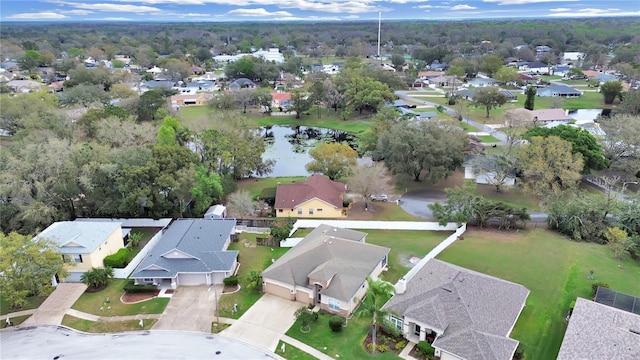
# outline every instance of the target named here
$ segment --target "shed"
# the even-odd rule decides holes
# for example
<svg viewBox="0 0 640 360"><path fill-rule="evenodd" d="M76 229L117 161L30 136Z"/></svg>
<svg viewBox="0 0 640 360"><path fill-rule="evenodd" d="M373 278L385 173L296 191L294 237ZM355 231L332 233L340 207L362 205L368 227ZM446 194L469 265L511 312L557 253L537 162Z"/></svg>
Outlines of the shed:
<svg viewBox="0 0 640 360"><path fill-rule="evenodd" d="M223 205L218 204L213 206L212 206L208 209L204 215L204 219L225 219L227 215L226 207Z"/></svg>

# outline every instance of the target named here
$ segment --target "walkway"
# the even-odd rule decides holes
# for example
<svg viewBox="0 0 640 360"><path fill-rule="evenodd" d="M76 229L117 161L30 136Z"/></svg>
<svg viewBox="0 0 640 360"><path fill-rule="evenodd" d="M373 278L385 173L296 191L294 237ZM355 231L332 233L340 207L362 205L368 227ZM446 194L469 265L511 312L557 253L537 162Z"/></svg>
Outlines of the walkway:
<svg viewBox="0 0 640 360"><path fill-rule="evenodd" d="M161 314L142 314L122 316L113 316L105 317L87 313L83 312L73 309L67 309L66 314L71 316L85 320L97 322L113 322L134 320L159 319L161 316Z"/></svg>
<svg viewBox="0 0 640 360"><path fill-rule="evenodd" d="M0 315L0 322L2 321L6 321L6 318L13 319L13 318L28 315L35 313L37 309L30 309L28 310L24 310L16 312L10 313L4 315Z"/></svg>
<svg viewBox="0 0 640 360"><path fill-rule="evenodd" d="M282 341L295 347L311 355L317 359L324 360L335 360L330 356L323 353L318 350L303 343L295 339L285 335L281 336L281 341ZM286 346L285 348L285 355L286 353Z"/></svg>
<svg viewBox="0 0 640 360"><path fill-rule="evenodd" d="M23 326L44 325L60 325L65 314L77 300L85 291L87 287L85 284L79 283L59 283L53 292L40 306L33 314L33 315L24 321Z"/></svg>

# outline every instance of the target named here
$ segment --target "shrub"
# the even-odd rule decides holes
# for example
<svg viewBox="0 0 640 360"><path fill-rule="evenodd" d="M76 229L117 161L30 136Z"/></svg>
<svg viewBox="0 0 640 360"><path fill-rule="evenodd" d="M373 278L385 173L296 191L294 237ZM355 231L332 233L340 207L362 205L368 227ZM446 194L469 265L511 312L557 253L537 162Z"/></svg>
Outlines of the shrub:
<svg viewBox="0 0 640 360"><path fill-rule="evenodd" d="M153 285L136 285L135 286L133 278L127 281L127 282L123 287L123 291L130 293L137 293L154 292L158 290L157 286Z"/></svg>
<svg viewBox="0 0 640 360"><path fill-rule="evenodd" d="M224 279L223 282L225 286L237 286L239 282L237 276L231 276Z"/></svg>
<svg viewBox="0 0 640 360"><path fill-rule="evenodd" d="M406 347L406 343L405 341L401 341L395 344L395 349L398 351L400 351Z"/></svg>
<svg viewBox="0 0 640 360"><path fill-rule="evenodd" d="M598 288L599 287L609 288L609 284L602 282L595 282L591 285L592 291L592 296L595 296Z"/></svg>
<svg viewBox="0 0 640 360"><path fill-rule="evenodd" d="M513 358L516 360L524 359L524 347L521 342L517 347L517 348L514 354Z"/></svg>
<svg viewBox="0 0 640 360"><path fill-rule="evenodd" d="M131 255L130 251L126 248L121 248L115 253L107 256L103 259L103 263L105 267L118 268L122 268L126 267L131 260Z"/></svg>
<svg viewBox="0 0 640 360"><path fill-rule="evenodd" d="M382 353L388 351L388 349L389 349L387 345L383 344L379 344L378 346L377 344L377 348L376 346L378 352Z"/></svg>
<svg viewBox="0 0 640 360"><path fill-rule="evenodd" d="M389 321L385 320L382 325L382 331L394 337L399 337L401 334L399 329L393 324Z"/></svg>
<svg viewBox="0 0 640 360"><path fill-rule="evenodd" d="M424 341L420 341L417 345L417 352L422 356L423 356L428 359L432 359L433 358L435 353L435 349L428 342Z"/></svg>
<svg viewBox="0 0 640 360"><path fill-rule="evenodd" d="M344 208L348 208L352 201L351 199L344 199L343 202L343 206Z"/></svg>
<svg viewBox="0 0 640 360"><path fill-rule="evenodd" d="M340 316L332 316L329 320L329 328L330 328L332 332L340 332L344 326L345 322L344 318Z"/></svg>

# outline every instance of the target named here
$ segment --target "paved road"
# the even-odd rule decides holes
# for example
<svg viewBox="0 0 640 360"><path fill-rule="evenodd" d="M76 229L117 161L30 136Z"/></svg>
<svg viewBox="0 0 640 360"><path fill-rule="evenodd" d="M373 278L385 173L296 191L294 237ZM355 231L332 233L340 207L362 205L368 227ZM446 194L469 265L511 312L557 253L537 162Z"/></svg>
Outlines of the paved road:
<svg viewBox="0 0 640 360"><path fill-rule="evenodd" d="M273 353L235 339L213 334L179 331L142 331L108 334L92 334L80 333L64 327L52 326L24 327L24 326L0 330L0 359L40 359L81 360L90 359L94 360L109 359L270 359L284 360L283 358Z"/></svg>
<svg viewBox="0 0 640 360"><path fill-rule="evenodd" d="M176 290L162 315L158 321L153 327L153 330L185 330L203 332L210 332L216 306L216 295L213 289L206 285L200 286L181 286ZM223 290L220 284L217 289L218 295Z"/></svg>
<svg viewBox="0 0 640 360"><path fill-rule="evenodd" d="M86 290L87 286L81 283L59 283L53 292L40 306L33 314L33 315L24 321L23 326L40 325L60 325L65 314L83 293Z"/></svg>

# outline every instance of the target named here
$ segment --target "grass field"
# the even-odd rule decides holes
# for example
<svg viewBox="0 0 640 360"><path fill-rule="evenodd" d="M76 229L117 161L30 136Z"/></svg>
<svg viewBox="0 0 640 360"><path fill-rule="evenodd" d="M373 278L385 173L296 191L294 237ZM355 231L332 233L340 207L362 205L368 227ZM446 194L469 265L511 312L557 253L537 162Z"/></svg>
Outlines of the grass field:
<svg viewBox="0 0 640 360"><path fill-rule="evenodd" d="M303 181L306 177L301 176L299 177L286 177L264 178L253 178L237 181L238 190L244 190L250 193L253 199L258 197L264 188L275 188L279 184L286 184L291 183L294 181L298 182Z"/></svg>
<svg viewBox="0 0 640 360"><path fill-rule="evenodd" d="M284 343L280 340L277 346L275 353L280 356L288 360L312 360L317 359L309 354L287 343ZM285 352L280 351L283 344L285 344Z"/></svg>
<svg viewBox="0 0 640 360"><path fill-rule="evenodd" d="M612 289L640 296L640 267L631 260L616 260L612 258L609 249L605 246L589 243L579 243L571 241L551 231L540 229L530 229L525 231L515 232L495 232L471 230L466 233L463 241L456 242L443 252L438 258L464 267L521 284L531 291L526 306L515 327L511 336L521 341L525 349L526 358L538 360L555 359L566 328L565 317L571 303L577 296L591 298L591 284L595 281L601 281L609 284ZM587 276L592 269L596 280L588 280Z"/></svg>
<svg viewBox="0 0 640 360"><path fill-rule="evenodd" d="M252 271L262 271L270 264L272 259L277 259L286 252L289 248L272 248L265 246L255 246L257 234L242 233L238 242L231 243L228 249L240 251L239 257L240 267L237 274L241 287L240 291L230 294L223 294L219 300L219 315L225 317L234 318L238 318L262 296L261 289L250 289L246 277ZM233 313L233 304L238 304L238 312ZM251 246L245 248L245 242Z"/></svg>
<svg viewBox="0 0 640 360"><path fill-rule="evenodd" d="M4 297L0 293L0 315L4 315L12 312L16 312L20 311L33 309L37 308L46 300L47 296L35 296L27 297L25 303L22 307L17 309L13 309L9 308L9 305Z"/></svg>
<svg viewBox="0 0 640 360"><path fill-rule="evenodd" d="M120 301L120 298L124 292L123 287L127 281L126 279L111 279L107 288L95 293L83 293L72 307L73 309L100 316L120 316L142 314L161 314L169 302L169 298L155 298L135 304L125 304ZM109 298L109 304L105 301Z"/></svg>
<svg viewBox="0 0 640 360"><path fill-rule="evenodd" d="M479 135L477 136L482 142L487 143L495 143L500 141L496 138L490 135Z"/></svg>
<svg viewBox="0 0 640 360"><path fill-rule="evenodd" d="M62 321L62 325L84 332L95 333L109 333L127 331L149 330L157 321L156 319L145 319L142 329L139 324L139 320L133 320L110 322L95 322L77 318L69 315L65 315Z"/></svg>

